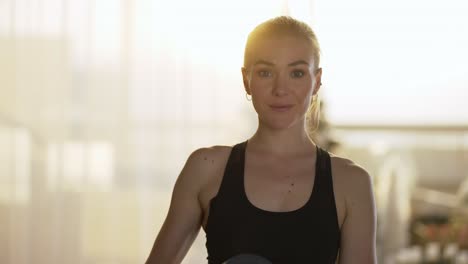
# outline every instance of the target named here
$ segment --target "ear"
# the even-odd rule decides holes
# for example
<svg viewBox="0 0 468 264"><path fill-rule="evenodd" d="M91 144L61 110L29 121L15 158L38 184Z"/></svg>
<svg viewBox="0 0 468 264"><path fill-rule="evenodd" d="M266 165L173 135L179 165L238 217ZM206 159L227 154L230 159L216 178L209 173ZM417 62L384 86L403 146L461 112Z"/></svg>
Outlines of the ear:
<svg viewBox="0 0 468 264"><path fill-rule="evenodd" d="M322 68L318 68L315 72L315 79L313 89L313 95L316 95L318 92L322 84L321 82L322 72Z"/></svg>
<svg viewBox="0 0 468 264"><path fill-rule="evenodd" d="M243 81L244 87L245 90L248 95L251 95L250 86L249 78L249 74L248 70L244 67L241 68Z"/></svg>

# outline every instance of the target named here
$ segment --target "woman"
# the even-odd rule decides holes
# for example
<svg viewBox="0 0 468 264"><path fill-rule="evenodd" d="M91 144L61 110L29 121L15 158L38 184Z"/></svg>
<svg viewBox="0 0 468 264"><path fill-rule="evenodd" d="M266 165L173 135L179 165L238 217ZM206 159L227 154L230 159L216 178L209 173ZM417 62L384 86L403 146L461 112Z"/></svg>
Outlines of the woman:
<svg viewBox="0 0 468 264"><path fill-rule="evenodd" d="M289 17L277 17L258 25L249 35L246 46L242 74L245 91L251 99L259 120L258 129L250 139L234 146L217 146L199 149L191 154L176 182L168 215L157 237L147 263L180 263L189 249L202 226L207 238L208 263L335 263L339 255L339 263L376 263L375 248L376 216L371 179L366 171L349 160L332 155L317 146L310 138L307 131L309 121L317 123L318 94L321 84L322 70L319 66L319 46L315 35L308 25Z"/></svg>

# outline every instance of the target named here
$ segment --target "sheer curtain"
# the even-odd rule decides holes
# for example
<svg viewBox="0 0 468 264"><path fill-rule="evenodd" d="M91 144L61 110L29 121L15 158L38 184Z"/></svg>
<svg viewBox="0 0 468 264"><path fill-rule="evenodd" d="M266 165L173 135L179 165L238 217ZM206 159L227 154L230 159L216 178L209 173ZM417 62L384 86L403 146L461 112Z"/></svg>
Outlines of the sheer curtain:
<svg viewBox="0 0 468 264"><path fill-rule="evenodd" d="M187 157L195 148L218 144L233 144L246 138L255 129L256 117L244 94L240 72L246 35L254 25L270 17L289 12L288 1L233 1L71 0L0 0L0 262L5 264L36 263L144 263L166 213L173 184ZM185 263L205 263L204 234L202 230ZM312 9L310 1L291 1L301 19L310 19Z"/></svg>
<svg viewBox="0 0 468 264"><path fill-rule="evenodd" d="M311 24L316 31L322 46L323 85L321 93L326 101L331 124L403 125L414 124L445 124L466 125L468 110L465 100L467 94L468 40L467 4L463 0L433 1L395 1L380 4L370 0L340 1L291 0L225 1L203 0L0 0L0 263L142 263L148 255L168 208L172 186L188 155L196 148L218 144L234 144L251 135L256 126L256 116L243 91L240 69L247 32L259 22L276 15L290 14ZM202 230L184 263L205 263L204 234ZM369 146L353 138L352 142L366 150ZM391 142L380 137L370 143ZM466 136L459 141L466 146Z"/></svg>

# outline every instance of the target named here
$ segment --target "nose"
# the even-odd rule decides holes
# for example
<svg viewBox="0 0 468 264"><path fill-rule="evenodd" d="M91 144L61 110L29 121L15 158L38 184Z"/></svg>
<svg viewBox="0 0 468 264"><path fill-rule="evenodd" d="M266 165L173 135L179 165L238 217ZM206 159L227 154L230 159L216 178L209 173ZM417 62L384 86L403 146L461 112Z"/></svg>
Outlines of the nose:
<svg viewBox="0 0 468 264"><path fill-rule="evenodd" d="M280 73L275 76L273 85L272 90L272 94L275 96L283 96L288 94L288 76L285 74Z"/></svg>

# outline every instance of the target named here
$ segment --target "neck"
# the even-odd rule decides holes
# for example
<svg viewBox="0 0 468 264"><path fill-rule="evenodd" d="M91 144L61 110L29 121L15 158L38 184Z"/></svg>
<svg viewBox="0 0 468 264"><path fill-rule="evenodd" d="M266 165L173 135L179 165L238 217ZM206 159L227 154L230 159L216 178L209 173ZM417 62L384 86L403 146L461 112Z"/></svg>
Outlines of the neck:
<svg viewBox="0 0 468 264"><path fill-rule="evenodd" d="M308 135L305 128L305 124L303 123L295 126L283 129L275 129L265 126L260 123L258 128L254 135L249 140L249 146L260 151L282 156L286 155L309 152L313 151L315 145Z"/></svg>

